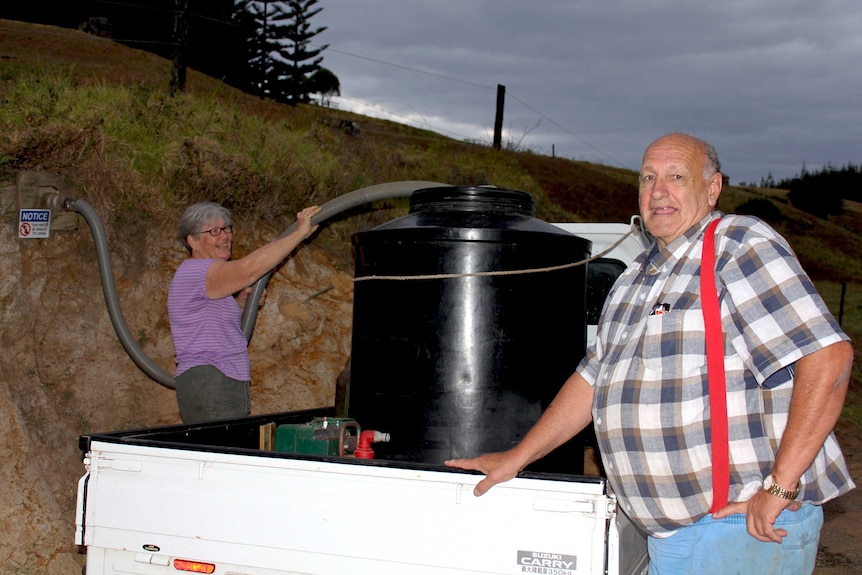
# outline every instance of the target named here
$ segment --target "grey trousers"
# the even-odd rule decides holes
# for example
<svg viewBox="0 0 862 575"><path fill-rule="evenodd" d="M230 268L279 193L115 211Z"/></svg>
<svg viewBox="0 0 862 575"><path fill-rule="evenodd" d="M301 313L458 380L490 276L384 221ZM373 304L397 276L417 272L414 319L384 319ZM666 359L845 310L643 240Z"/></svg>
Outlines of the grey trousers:
<svg viewBox="0 0 862 575"><path fill-rule="evenodd" d="M183 423L199 423L209 421L244 417L250 414L250 382L238 380L228 377L212 365L193 367L175 378L175 388L178 406Z"/></svg>

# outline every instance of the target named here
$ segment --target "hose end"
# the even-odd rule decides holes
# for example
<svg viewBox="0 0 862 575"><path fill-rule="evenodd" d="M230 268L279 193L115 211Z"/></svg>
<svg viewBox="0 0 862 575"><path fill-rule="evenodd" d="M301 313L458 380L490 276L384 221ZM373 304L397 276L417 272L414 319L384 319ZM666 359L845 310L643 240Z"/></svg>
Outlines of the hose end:
<svg viewBox="0 0 862 575"><path fill-rule="evenodd" d="M78 201L74 198L64 197L57 194L50 194L45 197L45 201L46 207L52 210L64 210L75 211L75 202Z"/></svg>

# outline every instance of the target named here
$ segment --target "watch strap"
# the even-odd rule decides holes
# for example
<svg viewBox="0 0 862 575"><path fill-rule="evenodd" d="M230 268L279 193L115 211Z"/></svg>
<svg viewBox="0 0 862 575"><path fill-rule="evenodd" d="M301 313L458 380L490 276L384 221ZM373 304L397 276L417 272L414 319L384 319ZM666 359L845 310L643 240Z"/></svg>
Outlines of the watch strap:
<svg viewBox="0 0 862 575"><path fill-rule="evenodd" d="M799 494L801 488L797 487L795 491L792 491L785 489L772 479L770 486L764 490L768 493L784 499L791 500L795 500Z"/></svg>

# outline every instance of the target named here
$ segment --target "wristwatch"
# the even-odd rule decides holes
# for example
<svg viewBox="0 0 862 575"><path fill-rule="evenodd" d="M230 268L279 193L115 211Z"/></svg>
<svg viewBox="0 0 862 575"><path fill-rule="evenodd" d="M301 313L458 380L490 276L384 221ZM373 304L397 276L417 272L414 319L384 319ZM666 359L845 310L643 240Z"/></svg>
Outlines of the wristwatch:
<svg viewBox="0 0 862 575"><path fill-rule="evenodd" d="M763 480L763 488L767 493L789 500L795 500L798 495L800 490L798 485L796 491L790 491L783 488L774 481L772 474L770 474Z"/></svg>

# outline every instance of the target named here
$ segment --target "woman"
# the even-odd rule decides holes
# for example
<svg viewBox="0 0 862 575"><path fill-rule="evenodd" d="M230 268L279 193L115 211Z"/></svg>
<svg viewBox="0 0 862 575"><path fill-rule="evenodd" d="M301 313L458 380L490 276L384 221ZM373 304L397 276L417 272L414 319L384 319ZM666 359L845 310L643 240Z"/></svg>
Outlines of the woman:
<svg viewBox="0 0 862 575"><path fill-rule="evenodd" d="M230 211L213 201L191 205L182 216L179 228L179 238L192 257L181 263L174 276L168 295L168 310L176 356L176 396L183 423L191 423L247 416L250 412L250 366L246 339L241 327L242 308L253 284L276 266L318 228L310 220L321 211L317 206L307 207L297 214L297 230L264 245L241 259L231 260L233 229Z"/></svg>

